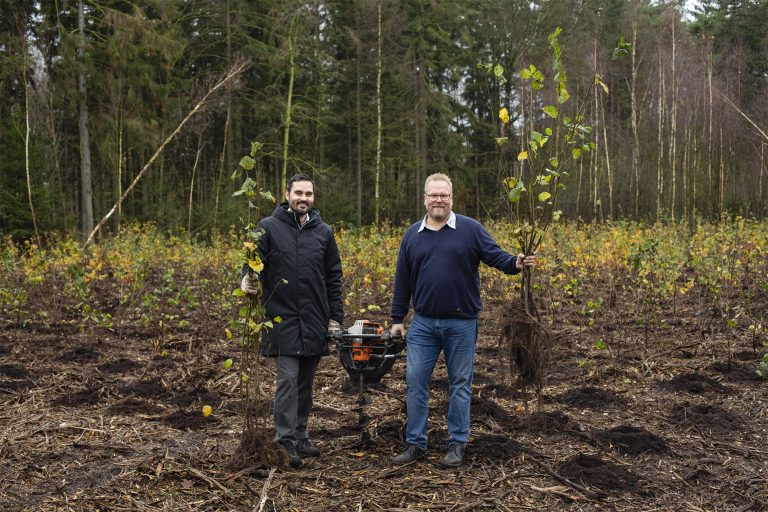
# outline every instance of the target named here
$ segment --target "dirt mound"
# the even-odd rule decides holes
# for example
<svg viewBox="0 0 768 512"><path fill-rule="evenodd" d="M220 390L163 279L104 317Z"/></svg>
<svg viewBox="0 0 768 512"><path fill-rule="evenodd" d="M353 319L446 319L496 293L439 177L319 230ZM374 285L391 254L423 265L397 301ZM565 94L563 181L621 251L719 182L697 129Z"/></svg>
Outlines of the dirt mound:
<svg viewBox="0 0 768 512"><path fill-rule="evenodd" d="M598 437L609 444L618 451L625 454L638 454L650 452L657 453L668 453L669 449L665 441L658 436L640 427L635 427L626 425L622 425L600 433Z"/></svg>
<svg viewBox="0 0 768 512"><path fill-rule="evenodd" d="M504 384L487 384L481 388L481 393L484 395L489 395L498 398L512 399L520 396L519 390L518 390L511 386Z"/></svg>
<svg viewBox="0 0 768 512"><path fill-rule="evenodd" d="M120 389L123 394L130 394L143 397L158 397L166 393L166 388L159 379L150 379L148 380L140 381L136 383L124 386Z"/></svg>
<svg viewBox="0 0 768 512"><path fill-rule="evenodd" d="M593 486L605 491L636 490L640 479L634 474L613 463L607 462L595 456L580 454L570 458L559 466L558 473L578 483L588 486Z"/></svg>
<svg viewBox="0 0 768 512"><path fill-rule="evenodd" d="M756 373L757 363L739 363L731 361L730 365L725 362L721 362L713 363L708 369L721 374L728 380L732 382L759 381L763 379Z"/></svg>
<svg viewBox="0 0 768 512"><path fill-rule="evenodd" d="M119 374L126 373L139 367L140 366L137 362L127 358L120 358L114 361L103 364L97 367L101 372L109 374Z"/></svg>
<svg viewBox="0 0 768 512"><path fill-rule="evenodd" d="M719 406L708 404L691 404L684 402L673 407L671 413L671 418L678 423L696 425L694 426L704 427L715 432L724 433L733 431L739 429L743 422L739 416L731 413Z"/></svg>
<svg viewBox="0 0 768 512"><path fill-rule="evenodd" d="M527 421L521 422L521 426L526 427L529 431L546 433L553 432L569 432L578 431L578 425L566 414L560 411L552 411L550 412L537 412L530 415Z"/></svg>
<svg viewBox="0 0 768 512"><path fill-rule="evenodd" d="M107 410L107 414L113 416L119 415L132 416L137 414L150 415L162 413L164 409L157 405L152 404L140 399L134 398L129 398L110 406Z"/></svg>
<svg viewBox="0 0 768 512"><path fill-rule="evenodd" d="M30 372L23 368L14 365L8 364L0 365L0 375L4 375L10 378L15 379L26 379L31 376Z"/></svg>
<svg viewBox="0 0 768 512"><path fill-rule="evenodd" d="M762 356L762 352L757 352L753 350L745 350L733 353L733 358L738 361L752 361L756 363L760 361Z"/></svg>
<svg viewBox="0 0 768 512"><path fill-rule="evenodd" d="M710 377L696 373L687 373L678 375L671 379L662 383L663 387L671 391L680 391L695 394L702 394L711 392L718 393L723 393L729 390L724 386Z"/></svg>
<svg viewBox="0 0 768 512"><path fill-rule="evenodd" d="M89 347L79 347L69 351L65 352L57 358L57 361L62 362L86 362L95 360L100 356L99 352Z"/></svg>
<svg viewBox="0 0 768 512"><path fill-rule="evenodd" d="M525 451L523 446L519 442L504 435L487 434L474 438L470 443L468 452L475 458L494 459L508 459L516 457L520 455Z"/></svg>
<svg viewBox="0 0 768 512"><path fill-rule="evenodd" d="M603 409L610 405L621 405L626 402L623 398L612 392L598 388L587 386L589 387L576 388L556 397L556 401L571 406L599 410Z"/></svg>
<svg viewBox="0 0 768 512"><path fill-rule="evenodd" d="M219 405L221 399L218 393L208 391L205 387L197 387L197 388L183 392L175 397L174 402L181 407L188 407L195 403L199 403L202 405L208 405L215 406Z"/></svg>
<svg viewBox="0 0 768 512"><path fill-rule="evenodd" d="M162 422L173 428L181 430L191 429L192 430L200 429L206 426L219 423L219 419L213 416L205 417L201 411L188 411L180 410L170 414L163 418Z"/></svg>
<svg viewBox="0 0 768 512"><path fill-rule="evenodd" d="M101 400L102 390L102 386L88 388L75 392L70 392L52 401L55 405L59 405L67 407L75 407L83 405L92 405L97 403Z"/></svg>
<svg viewBox="0 0 768 512"><path fill-rule="evenodd" d="M504 426L515 426L517 422L516 418L495 402L491 400L475 396L472 396L471 403L471 407L472 415L477 418L484 416L491 418L501 425Z"/></svg>

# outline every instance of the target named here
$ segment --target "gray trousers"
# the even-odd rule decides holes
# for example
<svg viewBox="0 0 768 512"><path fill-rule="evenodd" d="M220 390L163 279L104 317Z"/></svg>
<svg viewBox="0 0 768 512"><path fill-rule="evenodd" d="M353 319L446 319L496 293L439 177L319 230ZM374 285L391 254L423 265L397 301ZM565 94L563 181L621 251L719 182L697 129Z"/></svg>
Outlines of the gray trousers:
<svg viewBox="0 0 768 512"><path fill-rule="evenodd" d="M320 356L312 357L281 356L277 358L277 374L274 409L275 440L294 442L308 438L307 429L308 417L312 407L313 380Z"/></svg>

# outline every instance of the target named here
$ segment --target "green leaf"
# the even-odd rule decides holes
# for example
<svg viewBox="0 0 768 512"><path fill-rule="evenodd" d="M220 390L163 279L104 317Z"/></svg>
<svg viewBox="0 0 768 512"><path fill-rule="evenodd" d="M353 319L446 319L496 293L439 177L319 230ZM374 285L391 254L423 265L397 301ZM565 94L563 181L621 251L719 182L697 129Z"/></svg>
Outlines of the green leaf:
<svg viewBox="0 0 768 512"><path fill-rule="evenodd" d="M245 156L240 160L239 164L242 168L249 171L254 169L255 165L255 160L249 156Z"/></svg>
<svg viewBox="0 0 768 512"><path fill-rule="evenodd" d="M251 151L250 153L251 157L255 157L258 152L262 146L263 144L259 142L252 142Z"/></svg>
<svg viewBox="0 0 768 512"><path fill-rule="evenodd" d="M541 192L538 196L538 200L541 202L546 202L550 197L551 199L551 195L549 192L543 191L545 192Z"/></svg>
<svg viewBox="0 0 768 512"><path fill-rule="evenodd" d="M270 191L260 191L260 193L261 197L274 203L276 200L275 198Z"/></svg>
<svg viewBox="0 0 768 512"><path fill-rule="evenodd" d="M231 367L234 361L230 358L229 358L224 361L223 366L226 369L232 368Z"/></svg>
<svg viewBox="0 0 768 512"><path fill-rule="evenodd" d="M557 157L551 157L548 161L549 165L556 168L559 166L559 161Z"/></svg>
<svg viewBox="0 0 768 512"><path fill-rule="evenodd" d="M514 188L509 191L508 196L510 203L516 203L520 201L522 191L518 188Z"/></svg>
<svg viewBox="0 0 768 512"><path fill-rule="evenodd" d="M546 106L542 107L542 110L548 115L552 118L558 118L559 114L559 110L554 106L548 105L550 106Z"/></svg>
<svg viewBox="0 0 768 512"><path fill-rule="evenodd" d="M553 132L553 130L549 127L548 126L545 130L546 135L548 136L552 136Z"/></svg>
<svg viewBox="0 0 768 512"><path fill-rule="evenodd" d="M500 64L496 64L493 69L494 76L497 78L502 78L503 76L504 71L504 67Z"/></svg>
<svg viewBox="0 0 768 512"><path fill-rule="evenodd" d="M561 217L562 215L562 211L560 210L558 210L552 213L552 217L554 221L558 221Z"/></svg>
<svg viewBox="0 0 768 512"><path fill-rule="evenodd" d="M262 323L263 327L270 328L270 329L273 328L273 323L270 321L266 321Z"/></svg>
<svg viewBox="0 0 768 512"><path fill-rule="evenodd" d="M594 348L599 351L600 350L604 350L606 349L606 345L604 341L601 339L600 339L595 343Z"/></svg>
<svg viewBox="0 0 768 512"><path fill-rule="evenodd" d="M495 138L495 140L496 144L500 147L508 143L509 140L508 137L498 137L500 138Z"/></svg>
<svg viewBox="0 0 768 512"><path fill-rule="evenodd" d="M236 288L238 289L233 290L232 295L236 297L241 297L246 295L246 293L244 291L239 288Z"/></svg>
<svg viewBox="0 0 768 512"><path fill-rule="evenodd" d="M532 74L531 71L525 68L523 68L520 73L522 79L528 80L532 78Z"/></svg>
<svg viewBox="0 0 768 512"><path fill-rule="evenodd" d="M573 159L577 159L581 156L582 152L581 149L577 148L576 148L572 150L572 155Z"/></svg>

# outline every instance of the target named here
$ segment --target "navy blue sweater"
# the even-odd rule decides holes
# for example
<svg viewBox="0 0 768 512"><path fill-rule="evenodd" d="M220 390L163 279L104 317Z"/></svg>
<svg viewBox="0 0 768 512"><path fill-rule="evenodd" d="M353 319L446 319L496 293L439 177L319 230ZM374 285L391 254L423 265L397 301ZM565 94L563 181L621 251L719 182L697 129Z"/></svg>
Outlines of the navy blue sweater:
<svg viewBox="0 0 768 512"><path fill-rule="evenodd" d="M481 261L508 274L517 274L516 257L503 250L480 223L468 217L456 214L456 229L446 226L437 232L426 228L419 232L422 220L409 227L404 236L399 250L391 315L393 323L402 323L412 301L415 312L422 315L441 318L476 318L482 308L478 267Z"/></svg>

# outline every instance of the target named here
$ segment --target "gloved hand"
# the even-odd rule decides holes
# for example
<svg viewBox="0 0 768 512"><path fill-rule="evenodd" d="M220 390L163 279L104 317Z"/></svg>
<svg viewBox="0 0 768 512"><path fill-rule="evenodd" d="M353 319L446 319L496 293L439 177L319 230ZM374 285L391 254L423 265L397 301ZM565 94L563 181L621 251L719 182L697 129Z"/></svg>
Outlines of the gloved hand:
<svg viewBox="0 0 768 512"><path fill-rule="evenodd" d="M254 273L249 272L244 275L241 281L240 287L242 291L248 294L257 294L259 291L259 280L258 275Z"/></svg>
<svg viewBox="0 0 768 512"><path fill-rule="evenodd" d="M335 320L331 319L328 325L327 336L331 338L341 336L343 331L341 325Z"/></svg>

